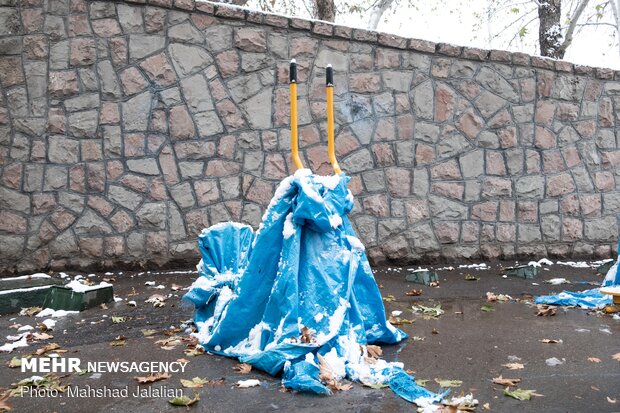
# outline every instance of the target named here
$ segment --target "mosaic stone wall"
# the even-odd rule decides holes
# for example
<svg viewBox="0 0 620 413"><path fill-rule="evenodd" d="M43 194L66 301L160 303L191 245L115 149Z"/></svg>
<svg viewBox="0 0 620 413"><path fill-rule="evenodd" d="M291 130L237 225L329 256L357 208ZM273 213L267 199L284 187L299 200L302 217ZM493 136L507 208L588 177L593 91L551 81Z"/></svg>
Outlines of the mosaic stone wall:
<svg viewBox="0 0 620 413"><path fill-rule="evenodd" d="M173 265L197 260L196 234L205 226L230 219L257 225L279 181L293 171L289 157L288 64L292 57L299 63L299 116L302 158L315 171L327 174L324 68L328 62L334 65L337 153L344 170L352 177L350 187L357 199L351 218L374 263L390 260L405 262L545 256L610 257L617 241L620 206L620 72L513 53L458 47L328 24L248 11L219 4L189 0L96 1L82 0L0 0L0 271L6 273L51 269Z"/></svg>

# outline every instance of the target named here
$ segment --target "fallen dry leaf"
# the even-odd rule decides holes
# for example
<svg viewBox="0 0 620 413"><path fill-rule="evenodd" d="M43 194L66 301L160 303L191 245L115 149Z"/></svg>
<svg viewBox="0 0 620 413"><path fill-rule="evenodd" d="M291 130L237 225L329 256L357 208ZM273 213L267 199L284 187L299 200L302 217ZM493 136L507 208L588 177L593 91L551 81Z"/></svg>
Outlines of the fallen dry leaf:
<svg viewBox="0 0 620 413"><path fill-rule="evenodd" d="M53 336L49 334L45 333L36 333L36 332L32 334L33 339L36 340L45 340L53 338Z"/></svg>
<svg viewBox="0 0 620 413"><path fill-rule="evenodd" d="M204 385L208 383L208 380L197 377L192 378L194 379L188 380L184 379L180 379L180 381L183 387L190 388L200 388L204 387Z"/></svg>
<svg viewBox="0 0 620 413"><path fill-rule="evenodd" d="M557 311L557 307L545 304L539 304L535 307L537 307L537 316L552 316L556 315Z"/></svg>
<svg viewBox="0 0 620 413"><path fill-rule="evenodd" d="M172 291L177 291L182 289L183 287L180 285L173 283L170 288L171 288Z"/></svg>
<svg viewBox="0 0 620 413"><path fill-rule="evenodd" d="M388 320L389 323L395 326L400 325L407 324L411 324L414 322L413 321L408 319L397 317L390 316Z"/></svg>
<svg viewBox="0 0 620 413"><path fill-rule="evenodd" d="M595 363L600 363L602 359L594 357L590 357L589 356L588 361Z"/></svg>
<svg viewBox="0 0 620 413"><path fill-rule="evenodd" d="M515 363L509 363L501 365L511 370L516 370L525 368L523 364L514 362Z"/></svg>
<svg viewBox="0 0 620 413"><path fill-rule="evenodd" d="M556 344L564 342L562 340L550 339L543 339L538 341L547 344Z"/></svg>
<svg viewBox="0 0 620 413"><path fill-rule="evenodd" d="M541 394L536 393L536 390L516 389L512 392L507 386L504 390L504 395L510 397L523 401L524 400L530 400L532 396L544 396Z"/></svg>
<svg viewBox="0 0 620 413"><path fill-rule="evenodd" d="M138 381L138 383L142 384L147 383L151 383L162 380L170 378L172 376L168 373L164 372L160 373L153 373L147 376L137 376L133 378Z"/></svg>
<svg viewBox="0 0 620 413"><path fill-rule="evenodd" d="M155 341L155 344L160 344L162 349L163 348L169 350L175 348L176 346L181 344L181 337L177 336L171 336L171 337L164 339L162 339Z"/></svg>
<svg viewBox="0 0 620 413"><path fill-rule="evenodd" d="M380 358L383 352L381 347L376 345L366 345L367 352L370 357L375 358Z"/></svg>
<svg viewBox="0 0 620 413"><path fill-rule="evenodd" d="M501 376L492 379L493 384L498 384L504 386L515 386L522 381L518 378L504 378L500 375Z"/></svg>
<svg viewBox="0 0 620 413"><path fill-rule="evenodd" d="M223 385L225 382L225 378L222 378L218 379L212 379L207 382L208 385L214 387Z"/></svg>
<svg viewBox="0 0 620 413"><path fill-rule="evenodd" d="M252 368L253 367L249 364L245 363L241 363L232 367L233 369L241 374L247 374L251 372Z"/></svg>
<svg viewBox="0 0 620 413"><path fill-rule="evenodd" d="M189 360L184 358L180 358L180 359L175 360L180 363L188 363L191 361Z"/></svg>
<svg viewBox="0 0 620 413"><path fill-rule="evenodd" d="M319 360L319 364L320 372L319 379L329 388L333 390L338 390L343 391L350 390L352 387L351 383L348 382L344 383L338 381L334 376L333 370L327 361L319 354L316 354Z"/></svg>
<svg viewBox="0 0 620 413"><path fill-rule="evenodd" d="M190 399L188 396L184 395L176 397L172 399L168 400L169 403L176 406L183 406L188 407L200 400L199 395L198 393L194 393L194 398Z"/></svg>
<svg viewBox="0 0 620 413"><path fill-rule="evenodd" d="M620 361L620 352L618 353L617 353L613 355L612 354L612 359L619 361Z"/></svg>
<svg viewBox="0 0 620 413"><path fill-rule="evenodd" d="M43 347L37 350L36 350L35 354L39 356L44 354L50 351L55 350L60 348L60 345L56 343L49 343Z"/></svg>
<svg viewBox="0 0 620 413"><path fill-rule="evenodd" d="M423 292L422 289L416 289L414 288L404 294L407 296L418 296L422 295Z"/></svg>
<svg viewBox="0 0 620 413"><path fill-rule="evenodd" d="M198 346L198 347L186 349L184 352L185 355L194 357L195 356L199 356L205 354L205 351L203 347Z"/></svg>
<svg viewBox="0 0 620 413"><path fill-rule="evenodd" d="M13 393L9 390L0 396L0 412L3 412L12 410L12 404L9 400Z"/></svg>
<svg viewBox="0 0 620 413"><path fill-rule="evenodd" d="M301 330L301 342L304 343L309 343L313 342L313 336L310 330L305 326L303 326Z"/></svg>
<svg viewBox="0 0 620 413"><path fill-rule="evenodd" d="M19 314L20 315L24 315L29 316L31 317L40 312L43 310L42 307L38 307L34 306L36 307L32 307L22 308L22 309Z"/></svg>
<svg viewBox="0 0 620 413"><path fill-rule="evenodd" d="M606 398L608 402L612 404L616 404L617 403L617 399L609 397L608 395Z"/></svg>
<svg viewBox="0 0 620 413"><path fill-rule="evenodd" d="M150 303L155 307L164 307L165 305L166 298L164 295L160 294L153 294L144 302L149 303Z"/></svg>
<svg viewBox="0 0 620 413"><path fill-rule="evenodd" d="M491 403L486 402L488 403L484 403L482 407L486 410L490 410L491 409L490 404Z"/></svg>

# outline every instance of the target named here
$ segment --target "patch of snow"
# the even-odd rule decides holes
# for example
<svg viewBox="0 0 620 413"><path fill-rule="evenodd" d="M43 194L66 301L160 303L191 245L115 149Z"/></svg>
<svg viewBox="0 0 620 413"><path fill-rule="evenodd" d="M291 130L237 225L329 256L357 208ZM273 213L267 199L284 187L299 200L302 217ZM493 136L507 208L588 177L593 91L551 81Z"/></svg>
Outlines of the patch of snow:
<svg viewBox="0 0 620 413"><path fill-rule="evenodd" d="M40 278L38 279L47 278L51 278L51 276L43 273L35 273L35 274L19 276L15 277L3 278L0 281L5 281L20 280L27 279Z"/></svg>
<svg viewBox="0 0 620 413"><path fill-rule="evenodd" d="M553 358L546 359L545 361L547 365L552 367L555 366L564 364L565 359L563 359L561 360L555 357L551 357Z"/></svg>
<svg viewBox="0 0 620 413"><path fill-rule="evenodd" d="M144 285L149 286L154 286L156 285L155 281L146 281L144 284Z"/></svg>
<svg viewBox="0 0 620 413"><path fill-rule="evenodd" d="M0 291L0 295L11 294L9 293L20 292L28 292L38 290L51 288L51 284L46 286L41 286L26 288L14 289L8 290L4 290Z"/></svg>
<svg viewBox="0 0 620 413"><path fill-rule="evenodd" d="M351 246L353 250L364 251L365 247L361 241L357 237L349 235L346 236L346 237Z"/></svg>
<svg viewBox="0 0 620 413"><path fill-rule="evenodd" d="M50 308L47 308L36 314L36 317L51 317L56 318L65 316L71 314L76 314L80 313L77 311L55 310Z"/></svg>
<svg viewBox="0 0 620 413"><path fill-rule="evenodd" d="M330 215L329 218L330 224L333 229L335 229L342 225L342 221L343 223L341 216L337 214L332 214L334 215Z"/></svg>
<svg viewBox="0 0 620 413"><path fill-rule="evenodd" d="M287 239L294 235L296 231L296 225L292 222L293 214L289 213L286 217L283 228L283 235L284 239Z"/></svg>
<svg viewBox="0 0 620 413"><path fill-rule="evenodd" d="M16 341L11 343L7 343L1 346L0 347L0 352L12 352L15 348L26 347L28 346L27 339L27 334L26 334L22 336L22 338L18 341Z"/></svg>
<svg viewBox="0 0 620 413"><path fill-rule="evenodd" d="M260 381L256 379L249 379L247 380L239 380L237 383L237 387L242 388L246 388L260 386Z"/></svg>
<svg viewBox="0 0 620 413"><path fill-rule="evenodd" d="M318 183L322 184L325 188L329 190L333 190L336 188L340 181L340 175L332 175L326 176L314 175L314 180Z"/></svg>
<svg viewBox="0 0 620 413"><path fill-rule="evenodd" d="M586 262L582 261L578 262L568 261L557 261L556 264L559 265L569 266L575 268L590 268L590 267Z"/></svg>
<svg viewBox="0 0 620 413"><path fill-rule="evenodd" d="M546 283L554 285L569 284L571 282L564 278L552 278L554 279L547 280Z"/></svg>
<svg viewBox="0 0 620 413"><path fill-rule="evenodd" d="M17 331L28 331L33 329L34 328L30 325L25 325L20 327L19 327Z"/></svg>
<svg viewBox="0 0 620 413"><path fill-rule="evenodd" d="M402 311L395 310L391 312L392 316L397 317L401 315L402 313Z"/></svg>
<svg viewBox="0 0 620 413"><path fill-rule="evenodd" d="M620 286L610 286L608 287L604 287L600 289L600 292L604 294L620 295Z"/></svg>
<svg viewBox="0 0 620 413"><path fill-rule="evenodd" d="M91 286L83 284L78 281L74 280L63 286L71 289L75 292L81 293L85 292L99 289L112 286L113 285L106 282L102 282L98 285L93 285Z"/></svg>
<svg viewBox="0 0 620 413"><path fill-rule="evenodd" d="M48 330L52 330L55 326L56 325L56 321L51 319L47 319L41 322Z"/></svg>
<svg viewBox="0 0 620 413"><path fill-rule="evenodd" d="M469 269L484 270L488 270L490 267L485 263L481 263L479 264L459 265L458 268L461 269Z"/></svg>

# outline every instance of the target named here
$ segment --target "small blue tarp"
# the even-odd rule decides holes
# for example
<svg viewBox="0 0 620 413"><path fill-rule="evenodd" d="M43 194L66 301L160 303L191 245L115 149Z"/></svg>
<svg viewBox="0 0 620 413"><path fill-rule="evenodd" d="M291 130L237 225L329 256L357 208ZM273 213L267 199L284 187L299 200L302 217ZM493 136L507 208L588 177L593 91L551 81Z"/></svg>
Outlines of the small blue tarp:
<svg viewBox="0 0 620 413"><path fill-rule="evenodd" d="M198 238L202 259L198 266L199 277L184 298L195 304L195 320L201 345L209 352L236 358L272 375L282 374L282 384L289 389L330 395L330 378L337 382L346 378L372 387L387 386L404 399L422 406L441 400L443 395L433 393L415 383L414 378L404 371L402 363L370 358L366 345L376 343L393 344L406 339L407 335L387 322L383 302L362 245L346 217L353 207L353 196L347 188L349 178L344 174L325 177L312 174L303 168L281 182L255 235L249 226L237 223L221 223L204 230Z"/></svg>
<svg viewBox="0 0 620 413"><path fill-rule="evenodd" d="M612 304L612 296L608 294L604 294L600 292L600 288L595 288L578 292L564 291L560 293L551 295L535 297L534 303L539 304L543 304L563 306L574 306L586 309L602 308L608 305ZM620 254L617 260L607 273L602 283L602 287L611 287L620 286L620 273L619 269L620 263ZM620 241L617 249L620 253Z"/></svg>

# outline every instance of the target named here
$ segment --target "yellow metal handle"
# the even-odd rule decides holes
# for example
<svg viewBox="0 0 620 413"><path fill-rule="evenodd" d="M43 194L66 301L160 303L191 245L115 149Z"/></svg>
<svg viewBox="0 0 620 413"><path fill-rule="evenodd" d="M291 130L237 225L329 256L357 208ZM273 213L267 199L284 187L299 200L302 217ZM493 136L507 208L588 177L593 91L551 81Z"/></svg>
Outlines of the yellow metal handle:
<svg viewBox="0 0 620 413"><path fill-rule="evenodd" d="M328 145L328 151L329 159L335 174L339 174L342 172L337 161L335 151L334 122L333 99L333 70L331 65L328 65L326 69L326 83L327 105L327 123Z"/></svg>
<svg viewBox="0 0 620 413"><path fill-rule="evenodd" d="M302 169L303 165L299 156L298 145L298 126L297 103L297 69L295 59L293 59L290 64L290 115L291 137L291 144L292 158L296 169Z"/></svg>

